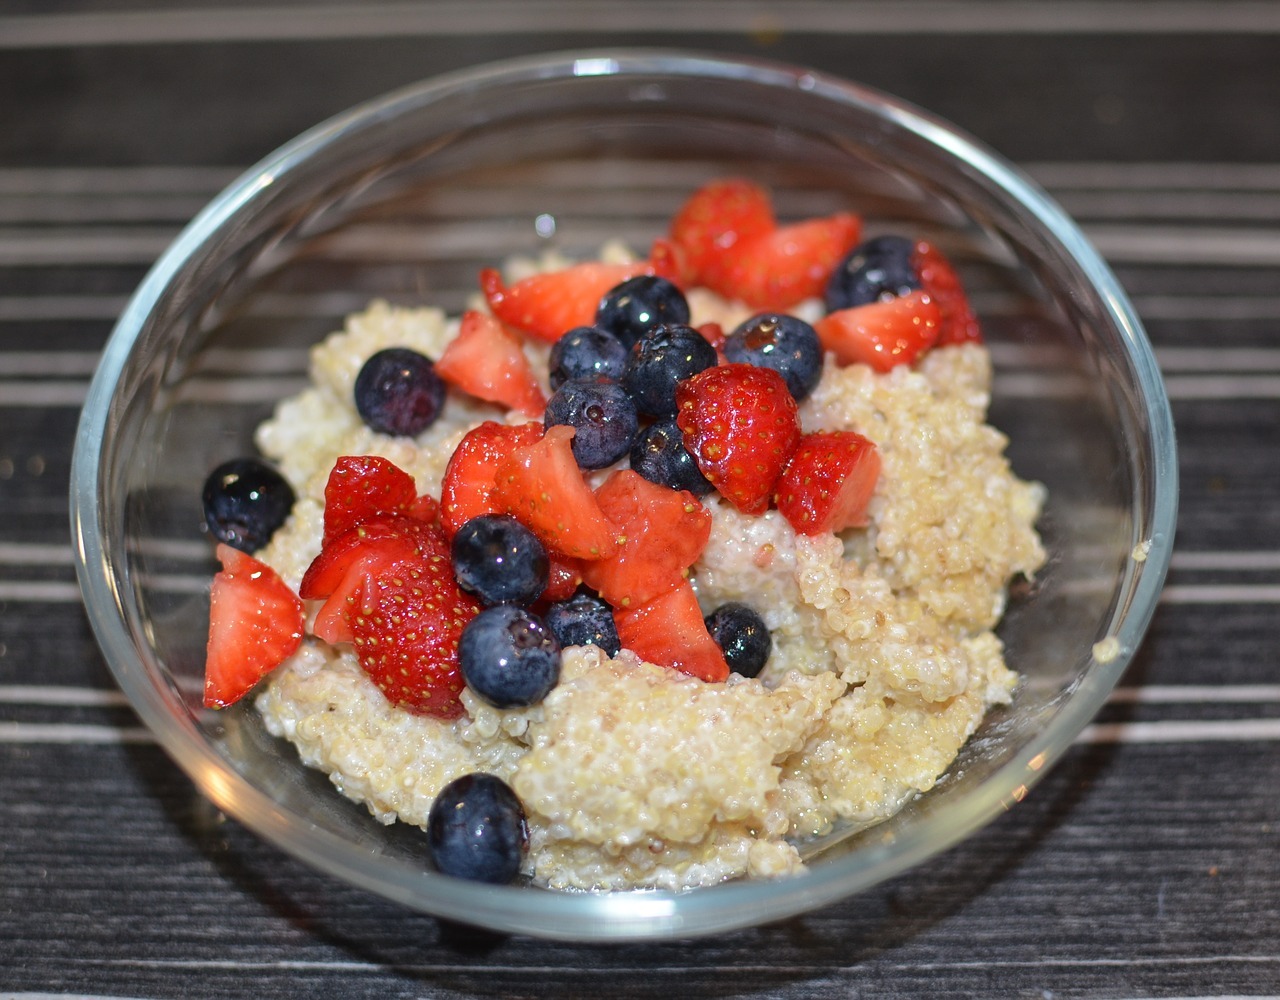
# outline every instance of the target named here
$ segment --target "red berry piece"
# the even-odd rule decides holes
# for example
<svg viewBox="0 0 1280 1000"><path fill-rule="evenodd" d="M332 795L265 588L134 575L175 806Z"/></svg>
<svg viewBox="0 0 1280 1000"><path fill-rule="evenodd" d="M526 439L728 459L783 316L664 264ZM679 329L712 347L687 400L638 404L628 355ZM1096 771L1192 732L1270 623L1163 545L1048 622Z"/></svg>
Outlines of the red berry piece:
<svg viewBox="0 0 1280 1000"><path fill-rule="evenodd" d="M924 291L916 291L903 296L836 311L818 321L815 327L824 348L834 353L842 364L864 363L881 372L886 372L897 365L914 363L922 354L936 344L940 335L941 315L936 301Z"/></svg>
<svg viewBox="0 0 1280 1000"><path fill-rule="evenodd" d="M484 269L480 275L480 284L494 315L505 324L549 343L554 343L570 329L594 324L598 304L606 293L625 280L643 274L654 274L654 267L648 263L615 264L584 262L555 271L533 275L507 287L497 269Z"/></svg>
<svg viewBox="0 0 1280 1000"><path fill-rule="evenodd" d="M865 526L867 506L879 477L881 458L875 443L854 431L811 432L803 436L777 486L777 509L800 535L814 535Z"/></svg>
<svg viewBox="0 0 1280 1000"><path fill-rule="evenodd" d="M302 602L270 567L223 542L217 546L217 556L223 567L214 577L210 601L210 625L207 644L204 704L210 708L225 708L240 700L267 674L298 649L302 639L304 626Z"/></svg>
<svg viewBox="0 0 1280 1000"><path fill-rule="evenodd" d="M544 433L541 421L517 425L508 425L487 421L474 428L465 435L450 458L443 477L440 510L441 525L447 537L452 538L463 523L476 516L504 512L496 497L495 474L498 464L517 448L538 442Z"/></svg>
<svg viewBox="0 0 1280 1000"><path fill-rule="evenodd" d="M776 483L800 438L797 405L782 376L774 370L737 362L707 369L677 386L677 420L685 445L705 477L738 509L751 515L766 511Z"/></svg>
<svg viewBox="0 0 1280 1000"><path fill-rule="evenodd" d="M740 178L726 178L713 181L700 188L689 197L673 217L670 227L670 242L677 247L683 266L697 283L705 283L704 274L727 252L741 244L773 231L776 227L769 193L758 185Z"/></svg>
<svg viewBox="0 0 1280 1000"><path fill-rule="evenodd" d="M728 678L729 668L722 651L707 630L702 612L690 583L684 580L680 585L641 605L614 611L615 624L622 647L631 650L646 661L672 668L709 682L722 682Z"/></svg>
<svg viewBox="0 0 1280 1000"><path fill-rule="evenodd" d="M396 515L408 513L418 501L415 483L410 475L379 455L339 456L325 486L324 530L323 540L326 545L358 524L382 515Z"/></svg>
<svg viewBox="0 0 1280 1000"><path fill-rule="evenodd" d="M926 241L919 241L915 245L912 261L920 281L921 288L937 302L940 313L940 330L938 344L980 343L983 339L980 327L957 274L949 261L936 247Z"/></svg>
<svg viewBox="0 0 1280 1000"><path fill-rule="evenodd" d="M472 310L463 314L457 336L448 344L435 365L435 371L444 380L474 397L518 411L529 417L540 416L546 404L546 397L522 348L520 340L492 316Z"/></svg>

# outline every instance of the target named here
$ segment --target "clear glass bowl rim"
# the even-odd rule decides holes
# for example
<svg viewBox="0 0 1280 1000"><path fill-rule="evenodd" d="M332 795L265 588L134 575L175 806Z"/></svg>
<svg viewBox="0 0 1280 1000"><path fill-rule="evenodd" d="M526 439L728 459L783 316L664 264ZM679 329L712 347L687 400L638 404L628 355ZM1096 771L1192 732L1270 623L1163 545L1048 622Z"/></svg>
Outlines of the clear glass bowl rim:
<svg viewBox="0 0 1280 1000"><path fill-rule="evenodd" d="M1177 508L1177 459L1172 417L1159 369L1140 320L1110 269L1067 215L1020 170L949 124L896 98L827 74L778 63L677 51L628 49L585 53L560 53L498 62L433 78L369 101L312 128L246 171L197 215L153 266L122 313L106 345L82 410L71 468L71 519L79 582L92 627L117 682L160 744L213 803L277 846L321 870L415 909L502 931L574 940L633 940L691 936L780 919L866 889L957 843L1014 804L1048 769L1095 716L1138 647L1157 605L1170 559ZM102 487L107 470L101 444L108 432L113 398L143 325L178 275L214 233L230 223L263 184L286 179L291 169L362 126L454 94L545 79L600 76L738 79L760 86L806 91L818 100L856 106L934 144L985 177L1066 251L1087 277L1127 350L1140 398L1135 405L1150 431L1149 488L1135 519L1136 541L1162 539L1139 569L1130 563L1108 634L1118 639L1119 656L1094 666L1049 725L963 800L886 844L868 846L787 879L731 883L691 892L561 893L462 882L425 872L411 883L332 833L298 822L212 752L191 720L177 717L137 663L147 653L137 648L124 616L115 564L104 544Z"/></svg>

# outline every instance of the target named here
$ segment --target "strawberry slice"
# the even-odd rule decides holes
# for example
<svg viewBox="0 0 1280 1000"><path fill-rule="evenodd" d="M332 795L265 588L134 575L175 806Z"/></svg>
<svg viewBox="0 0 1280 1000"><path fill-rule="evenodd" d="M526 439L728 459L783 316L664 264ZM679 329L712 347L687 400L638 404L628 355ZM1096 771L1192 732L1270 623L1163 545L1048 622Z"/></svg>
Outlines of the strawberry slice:
<svg viewBox="0 0 1280 1000"><path fill-rule="evenodd" d="M498 464L518 447L530 445L540 440L543 434L542 422L532 422L519 425L506 425L487 420L464 435L447 464L442 483L440 513L441 525L447 538L452 539L462 524L474 517L485 514L502 513L503 509L496 498L495 474Z"/></svg>
<svg viewBox="0 0 1280 1000"><path fill-rule="evenodd" d="M447 382L477 398L517 410L529 417L541 417L547 401L519 339L492 316L469 309L462 317L457 335L446 347L434 367L435 372Z"/></svg>
<svg viewBox="0 0 1280 1000"><path fill-rule="evenodd" d="M210 624L207 644L204 706L211 708L225 708L240 700L267 674L298 649L302 639L304 627L303 606L300 600L271 568L249 555L225 544L219 544L216 551L223 568L213 578L210 601Z"/></svg>
<svg viewBox="0 0 1280 1000"><path fill-rule="evenodd" d="M898 365L912 363L938 341L942 319L938 304L928 293L918 289L907 295L832 312L817 322L815 327L824 348L834 353L843 364L864 363L883 373Z"/></svg>
<svg viewBox="0 0 1280 1000"><path fill-rule="evenodd" d="M325 501L323 543L327 544L363 521L387 514L403 514L409 512L419 501L413 477L383 457L372 455L339 457L330 473L324 492Z"/></svg>
<svg viewBox="0 0 1280 1000"><path fill-rule="evenodd" d="M639 606L614 610L614 620L622 647L629 649L646 661L672 668L709 682L722 682L728 678L729 669L721 649L707 631L702 613L691 584L685 580L678 586Z"/></svg>
<svg viewBox="0 0 1280 1000"><path fill-rule="evenodd" d="M670 242L677 248L682 269L693 282L702 283L707 269L727 251L742 243L772 232L776 227L769 193L758 185L740 178L723 178L708 183L693 193L673 216L670 226Z"/></svg>
<svg viewBox="0 0 1280 1000"><path fill-rule="evenodd" d="M922 240L916 244L912 262L920 281L922 290L937 302L940 314L940 329L937 345L983 342L981 329L956 272L944 255L930 243Z"/></svg>
<svg viewBox="0 0 1280 1000"><path fill-rule="evenodd" d="M771 369L737 362L709 368L676 385L677 421L687 448L705 477L738 509L751 515L766 511L776 483L801 436L797 406L781 375Z"/></svg>
<svg viewBox="0 0 1280 1000"><path fill-rule="evenodd" d="M881 458L875 444L862 435L852 431L811 432L802 437L777 486L777 508L799 535L814 535L865 526L867 506L875 487L881 467Z"/></svg>
<svg viewBox="0 0 1280 1000"><path fill-rule="evenodd" d="M703 284L720 295L741 301L757 310L784 312L807 298L820 297L834 268L858 241L862 226L858 217L848 213L839 213L828 217L811 219L782 227L740 242L704 264L701 274Z"/></svg>
<svg viewBox="0 0 1280 1000"><path fill-rule="evenodd" d="M447 544L440 539L430 524L407 516L384 515L360 523L324 545L304 574L299 587L299 596L306 600L325 599L337 591L356 562L374 551L392 561L425 556L448 551Z"/></svg>
<svg viewBox="0 0 1280 1000"><path fill-rule="evenodd" d="M514 516L534 532L548 549L569 557L588 560L604 558L614 550L616 530L602 511L571 450L574 429L566 425L554 425L535 443L517 447L498 464L495 476L497 501L505 512Z"/></svg>
<svg viewBox="0 0 1280 1000"><path fill-rule="evenodd" d="M615 608L638 606L686 581L688 570L706 546L711 531L711 514L692 493L653 483L628 469L614 471L595 493L601 509L617 529L622 539L611 557L582 564L582 579Z"/></svg>
<svg viewBox="0 0 1280 1000"><path fill-rule="evenodd" d="M583 562L560 554L552 552L548 553L549 557L548 583L539 598L540 602L551 603L565 601L572 597L583 580L582 571Z"/></svg>
<svg viewBox="0 0 1280 1000"><path fill-rule="evenodd" d="M601 298L613 287L632 277L656 273L652 264L641 261L627 264L609 264L597 262L584 262L556 271L532 275L507 287L497 269L487 268L480 272L480 285L494 315L503 323L552 344L573 327L592 325Z"/></svg>

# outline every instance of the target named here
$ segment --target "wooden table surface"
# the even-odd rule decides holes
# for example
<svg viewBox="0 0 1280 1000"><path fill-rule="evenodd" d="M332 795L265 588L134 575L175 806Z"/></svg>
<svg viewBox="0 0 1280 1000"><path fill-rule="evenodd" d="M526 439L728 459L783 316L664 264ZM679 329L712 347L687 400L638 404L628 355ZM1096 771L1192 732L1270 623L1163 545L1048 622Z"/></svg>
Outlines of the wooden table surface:
<svg viewBox="0 0 1280 1000"><path fill-rule="evenodd" d="M1244 2L955 0L951 2L507 0L405 4L16 0L0 6L0 996L223 997L900 997L905 996L1210 997L1280 995L1280 228L1280 4ZM409 81L510 55L618 45L674 45L804 63L885 89L947 117L1031 171L1085 227L1133 297L1165 373L1179 435L1182 489L1178 544L1168 587L1147 641L1100 720L1024 803L957 849L868 893L782 923L688 942L587 947L486 934L410 912L310 870L218 814L139 726L101 660L78 598L67 526L67 473L78 410L98 354L125 299L176 231L240 169L327 115Z"/></svg>

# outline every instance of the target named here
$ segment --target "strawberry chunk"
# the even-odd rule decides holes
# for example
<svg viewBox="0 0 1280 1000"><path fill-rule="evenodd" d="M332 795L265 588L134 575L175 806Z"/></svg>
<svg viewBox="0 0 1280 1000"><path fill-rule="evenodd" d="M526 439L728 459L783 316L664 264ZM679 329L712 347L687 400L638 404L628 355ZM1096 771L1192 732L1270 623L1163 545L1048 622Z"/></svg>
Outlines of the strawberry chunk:
<svg viewBox="0 0 1280 1000"><path fill-rule="evenodd" d="M548 583L539 598L539 602L550 603L565 601L572 597L583 580L582 569L584 562L551 551L549 558Z"/></svg>
<svg viewBox="0 0 1280 1000"><path fill-rule="evenodd" d="M225 544L219 544L216 551L223 568L213 578L210 602L210 624L207 644L204 706L211 708L225 708L240 700L267 674L298 649L302 639L304 626L303 606L300 600L271 568L251 556Z"/></svg>
<svg viewBox="0 0 1280 1000"><path fill-rule="evenodd" d="M811 432L802 437L777 486L777 508L799 535L814 535L865 526L867 506L875 487L881 467L880 454L874 443L862 435L852 431Z"/></svg>
<svg viewBox="0 0 1280 1000"><path fill-rule="evenodd" d="M386 459L375 455L339 457L330 473L324 492L325 499L323 540L325 545L361 522L381 515L406 513L418 502L415 483L411 476Z"/></svg>
<svg viewBox="0 0 1280 1000"><path fill-rule="evenodd" d="M741 242L709 261L702 270L702 281L708 288L726 297L739 300L758 310L784 312L806 298L820 297L832 271L858 241L861 229L860 220L852 214L839 213L828 217L811 219L782 227Z"/></svg>
<svg viewBox="0 0 1280 1000"><path fill-rule="evenodd" d="M507 287L497 269L487 268L480 273L480 285L495 316L503 323L552 344L573 327L592 325L601 298L616 285L632 277L656 273L652 264L641 261L627 264L613 264L586 262L572 265L561 270L532 275Z"/></svg>
<svg viewBox="0 0 1280 1000"><path fill-rule="evenodd" d="M630 608L615 608L614 620L622 647L629 649L646 661L672 668L709 682L722 682L728 678L729 668L722 651L708 632L692 586L687 580L676 587L643 604Z"/></svg>
<svg viewBox="0 0 1280 1000"><path fill-rule="evenodd" d="M542 438L543 430L542 422L532 422L519 425L506 425L486 420L465 435L450 458L443 477L441 494L440 521L447 538L451 539L463 523L476 516L505 512L496 498L495 472L499 463L519 447L533 444Z"/></svg>
<svg viewBox="0 0 1280 1000"><path fill-rule="evenodd" d="M434 367L435 372L447 382L477 398L516 410L530 417L540 417L546 405L546 397L522 348L520 340L492 316L469 309L462 317L457 335L446 347Z"/></svg>
<svg viewBox="0 0 1280 1000"><path fill-rule="evenodd" d="M535 443L519 446L498 463L495 476L497 501L505 512L514 516L532 530L549 550L574 558L587 560L604 558L614 550L616 530L603 513L572 452L571 443L575 429L566 425L554 425Z"/></svg>
<svg viewBox="0 0 1280 1000"><path fill-rule="evenodd" d="M815 326L824 349L833 352L842 364L865 363L882 373L898 365L912 363L937 342L940 334L941 316L937 303L928 293L918 290L903 296L835 311L818 321Z"/></svg>
<svg viewBox="0 0 1280 1000"><path fill-rule="evenodd" d="M621 540L611 557L582 564L582 579L614 607L636 607L686 581L689 569L706 546L711 531L711 514L692 493L652 483L630 469L615 471L595 493L601 509L618 530Z"/></svg>
<svg viewBox="0 0 1280 1000"><path fill-rule="evenodd" d="M956 272L945 256L929 242L921 240L916 245L911 260L920 280L922 290L937 302L940 314L940 327L938 345L982 342L981 329Z"/></svg>
<svg viewBox="0 0 1280 1000"><path fill-rule="evenodd" d="M677 421L687 448L705 477L737 508L747 514L759 514L767 510L775 485L801 436L797 405L781 375L773 370L740 362L712 367L680 383L676 389Z"/></svg>
<svg viewBox="0 0 1280 1000"><path fill-rule="evenodd" d="M692 282L703 283L706 271L726 252L743 243L772 232L776 227L770 195L764 188L741 178L725 178L712 181L695 191L674 215L670 227L670 240L678 250L682 269Z"/></svg>
<svg viewBox="0 0 1280 1000"><path fill-rule="evenodd" d="M306 600L326 599L338 589L355 563L375 553L391 562L447 551L447 544L438 538L431 525L410 517L387 515L364 521L325 544L304 574L299 589L299 596Z"/></svg>

